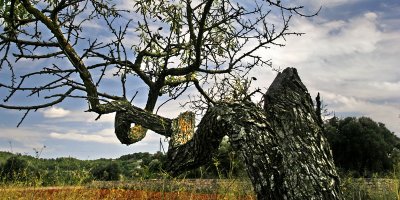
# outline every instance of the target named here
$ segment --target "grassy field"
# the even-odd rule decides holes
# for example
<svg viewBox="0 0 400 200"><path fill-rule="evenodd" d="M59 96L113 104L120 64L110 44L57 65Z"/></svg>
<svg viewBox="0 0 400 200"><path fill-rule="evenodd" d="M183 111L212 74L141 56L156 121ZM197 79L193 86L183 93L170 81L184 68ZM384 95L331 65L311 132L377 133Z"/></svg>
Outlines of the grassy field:
<svg viewBox="0 0 400 200"><path fill-rule="evenodd" d="M213 199L229 199L248 200L255 199L255 195L252 191L251 185L248 181L226 180L191 179L193 180L141 180L133 182L94 182L85 186L75 187L68 186L64 187L41 187L37 188L31 187L7 187L3 186L0 190L0 199L75 199L150 199L160 199L187 200L194 199L198 200Z"/></svg>
<svg viewBox="0 0 400 200"><path fill-rule="evenodd" d="M203 200L207 199L212 200L217 200L221 199L228 200L247 200L256 199L249 182L232 179L179 179L163 180L156 179L152 180L122 181L106 181L108 182L95 181L83 186L40 187L0 186L0 200L16 199L27 200L36 199L40 200L49 199L63 199L68 200L77 199L91 199L95 200L100 199L139 199L154 200L158 199L171 200ZM364 179L342 178L342 188L345 199L352 200L400 200L400 188L398 179Z"/></svg>
<svg viewBox="0 0 400 200"><path fill-rule="evenodd" d="M400 200L400 184L399 179L387 178L388 179L382 178L371 178L367 179L361 178L352 178L348 177L346 178L342 178L342 189L345 199L352 200Z"/></svg>
<svg viewBox="0 0 400 200"><path fill-rule="evenodd" d="M201 194L186 192L166 192L144 191L124 189L97 189L83 188L79 187L73 188L66 187L54 188L48 187L50 188L18 188L2 189L0 199L39 199L37 200L46 199L92 199L94 200L103 199L168 199L175 200L180 199L184 200L189 199L197 200L214 199L255 199L255 196L236 196L216 194Z"/></svg>

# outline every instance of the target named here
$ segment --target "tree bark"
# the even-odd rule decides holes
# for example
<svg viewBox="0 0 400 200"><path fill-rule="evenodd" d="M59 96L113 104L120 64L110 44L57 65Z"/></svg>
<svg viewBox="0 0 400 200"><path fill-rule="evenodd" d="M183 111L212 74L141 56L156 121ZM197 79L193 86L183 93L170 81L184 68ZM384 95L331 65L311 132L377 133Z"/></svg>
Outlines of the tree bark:
<svg viewBox="0 0 400 200"><path fill-rule="evenodd" d="M172 128L173 120L156 115L136 107L130 104L130 102L125 99L117 101L102 106L108 109L106 113L110 110L116 110L114 125L115 133L120 142L123 144L129 145L137 142L144 138L148 128L158 133L165 136L170 137L173 131ZM132 123L136 124L131 128Z"/></svg>
<svg viewBox="0 0 400 200"><path fill-rule="evenodd" d="M209 161L213 152L217 150L223 137L228 135L234 149L240 152L244 159L248 174L251 180L258 199L341 199L341 194L339 186L339 179L334 165L330 148L322 133L322 127L314 108L311 98L294 68L288 68L277 76L265 95L265 104L263 109L250 102L230 103L222 103L210 108L200 122L196 131L189 141L183 144L169 148L168 155L167 169L174 176L186 170L195 168Z"/></svg>

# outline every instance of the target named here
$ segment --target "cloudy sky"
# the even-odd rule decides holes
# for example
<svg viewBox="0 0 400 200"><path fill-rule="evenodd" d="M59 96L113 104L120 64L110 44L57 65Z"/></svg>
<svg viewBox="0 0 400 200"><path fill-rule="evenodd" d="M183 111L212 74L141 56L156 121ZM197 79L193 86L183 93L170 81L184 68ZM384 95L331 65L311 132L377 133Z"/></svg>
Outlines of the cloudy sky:
<svg viewBox="0 0 400 200"><path fill-rule="evenodd" d="M340 117L353 116L367 116L377 121L385 123L388 128L400 137L400 0L327 0L322 2L317 0L307 1L306 6L312 10L323 6L319 15L313 18L293 18L291 30L307 33L301 37L289 37L286 41L286 47L270 49L266 54L278 68L296 67L303 81L313 96L320 92L328 109ZM88 107L82 100L70 99L63 103L50 108L31 113L20 127L15 128L24 113L13 110L0 109L0 151L11 151L25 154L34 155L34 149L40 150L45 146L40 157L54 157L69 156L85 159L93 159L102 157L113 158L129 153L145 151L152 152L159 150L159 143L163 138L154 133L149 133L143 141L130 146L126 146L119 143L114 134L113 125L114 115L106 115L95 122L96 115L83 112ZM254 86L262 88L267 88L277 74L270 69L257 69L253 72L258 78ZM184 110L176 103L170 103L160 111L161 115L172 118ZM12 101L17 104L24 104L27 100L21 95ZM2 70L0 74L0 80L5 80L7 75ZM4 99L6 90L2 88L0 97ZM141 98L135 99L137 104L143 105ZM94 24L92 28L102 28Z"/></svg>

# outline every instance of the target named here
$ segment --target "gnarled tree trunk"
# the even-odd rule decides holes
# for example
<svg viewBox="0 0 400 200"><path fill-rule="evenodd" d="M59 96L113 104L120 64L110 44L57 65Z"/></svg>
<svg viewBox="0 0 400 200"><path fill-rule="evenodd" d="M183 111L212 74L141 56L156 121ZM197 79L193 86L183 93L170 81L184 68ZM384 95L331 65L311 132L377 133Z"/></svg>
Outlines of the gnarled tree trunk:
<svg viewBox="0 0 400 200"><path fill-rule="evenodd" d="M186 170L195 168L209 161L213 152L217 150L223 137L228 134L234 149L241 152L247 167L248 174L253 184L258 199L341 199L338 176L336 172L329 146L322 133L321 123L315 111L310 95L298 76L296 69L288 68L277 76L265 95L265 106L261 108L249 102L233 103L221 103L209 109L200 122L197 130L186 143L172 146L168 152L167 170L176 175ZM173 132L171 138L175 137Z"/></svg>

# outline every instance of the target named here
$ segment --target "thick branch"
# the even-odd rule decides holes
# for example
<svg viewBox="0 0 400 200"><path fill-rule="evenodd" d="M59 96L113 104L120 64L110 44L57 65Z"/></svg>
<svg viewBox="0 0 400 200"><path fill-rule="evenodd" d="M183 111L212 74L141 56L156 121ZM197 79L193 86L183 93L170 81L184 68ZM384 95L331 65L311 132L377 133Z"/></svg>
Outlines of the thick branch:
<svg viewBox="0 0 400 200"><path fill-rule="evenodd" d="M153 114L147 111L132 105L130 102L125 99L121 100L118 100L103 104L99 105L99 107L96 113L101 114L106 114L116 112L115 121L115 132L118 138L124 144L131 144L137 142L137 138L132 138L131 133L131 124L139 125L143 128L152 130L157 133L168 137L171 136L171 126L172 120L168 118L162 117L158 115Z"/></svg>
<svg viewBox="0 0 400 200"><path fill-rule="evenodd" d="M180 76L188 74L195 71L200 67L202 60L201 56L202 54L202 50L204 41L204 34L206 31L206 24L207 18L211 16L209 16L212 5L214 1L215 0L209 0L205 3L202 15L198 25L198 32L197 36L194 36L193 30L192 17L192 10L191 8L187 8L188 19L190 36L191 41L193 43L194 47L195 58L193 62L186 67L182 68L174 68L166 70L166 75ZM189 6L191 5L186 5Z"/></svg>
<svg viewBox="0 0 400 200"><path fill-rule="evenodd" d="M90 104L94 110L98 109L99 101L96 87L92 79L91 75L89 71L86 67L81 58L80 58L75 50L67 40L64 36L61 30L57 20L53 21L40 11L38 9L34 8L30 1L26 0L21 0L22 4L26 10L45 25L51 31L58 42L65 55L66 55L73 66L77 69L82 80L86 88L87 95L89 100Z"/></svg>
<svg viewBox="0 0 400 200"><path fill-rule="evenodd" d="M341 199L341 193L339 187L339 179L337 175L328 143L324 137L309 94L300 79L295 69L288 68L277 76L265 96L266 102L264 110L251 103L246 102L233 104L221 103L209 109L198 126L197 130L192 139L185 144L169 150L167 168L172 174L176 175L186 170L195 168L209 161L212 154L217 150L223 135L229 135L233 148L241 152L246 164L249 175L259 199Z"/></svg>

